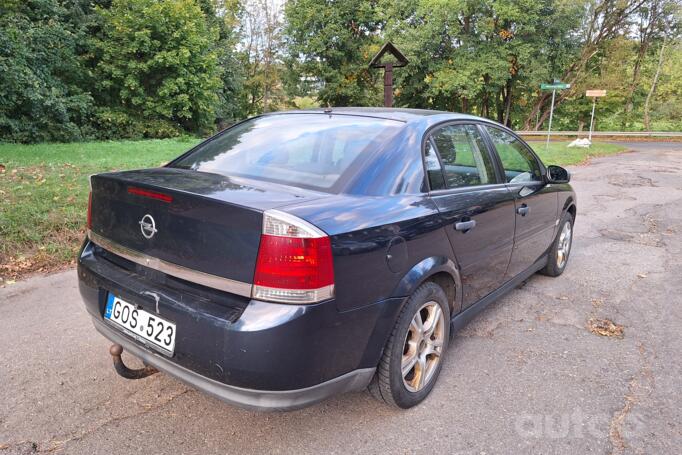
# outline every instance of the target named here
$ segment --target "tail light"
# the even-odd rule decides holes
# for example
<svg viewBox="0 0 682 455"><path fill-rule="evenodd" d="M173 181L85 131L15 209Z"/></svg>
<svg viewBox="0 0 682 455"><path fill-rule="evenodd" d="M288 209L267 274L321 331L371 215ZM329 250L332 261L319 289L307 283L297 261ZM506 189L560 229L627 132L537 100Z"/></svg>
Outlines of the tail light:
<svg viewBox="0 0 682 455"><path fill-rule="evenodd" d="M276 302L301 304L318 302L333 297L334 291L334 276L330 238L321 230L299 218L279 211L269 210L264 213L263 225L255 272L252 296L256 299Z"/></svg>
<svg viewBox="0 0 682 455"><path fill-rule="evenodd" d="M90 191L89 194L88 199L87 220L87 228L90 229L92 228L92 191Z"/></svg>

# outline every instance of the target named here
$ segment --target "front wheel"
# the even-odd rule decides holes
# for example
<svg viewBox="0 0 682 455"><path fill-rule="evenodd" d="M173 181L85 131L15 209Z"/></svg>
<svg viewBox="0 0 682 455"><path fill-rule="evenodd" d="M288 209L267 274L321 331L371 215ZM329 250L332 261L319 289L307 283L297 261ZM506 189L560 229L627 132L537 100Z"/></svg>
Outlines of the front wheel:
<svg viewBox="0 0 682 455"><path fill-rule="evenodd" d="M441 287L431 281L420 286L409 299L401 313L385 348L374 378L369 388L373 396L382 401L401 408L409 408L423 401L431 391L441 370L443 358L449 341L450 315L447 297Z"/></svg>
<svg viewBox="0 0 682 455"><path fill-rule="evenodd" d="M561 217L560 227L556 237L549 251L547 265L541 271L542 274L554 277L561 275L565 269L568 261L572 245L573 229L573 217L568 211Z"/></svg>

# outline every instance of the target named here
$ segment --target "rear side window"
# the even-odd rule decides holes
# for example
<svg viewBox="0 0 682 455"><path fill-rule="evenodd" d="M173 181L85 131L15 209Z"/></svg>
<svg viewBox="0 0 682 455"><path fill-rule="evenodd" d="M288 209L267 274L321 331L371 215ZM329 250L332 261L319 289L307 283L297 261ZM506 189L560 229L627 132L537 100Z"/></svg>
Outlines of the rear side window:
<svg viewBox="0 0 682 455"><path fill-rule="evenodd" d="M447 125L438 129L432 134L431 139L434 142L441 159L446 189L495 183L495 178L494 168L483 139L476 125L458 125Z"/></svg>
<svg viewBox="0 0 682 455"><path fill-rule="evenodd" d="M515 137L497 128L485 126L487 130L499 156L505 173L506 182L510 183L542 181L542 174L537 160L529 150Z"/></svg>
<svg viewBox="0 0 682 455"><path fill-rule="evenodd" d="M356 160L360 160L367 151L376 150L401 129L404 123L392 120L345 115L311 114L280 114L248 120L227 130L210 141L175 162L170 166L276 182L288 185L325 190L332 188Z"/></svg>
<svg viewBox="0 0 682 455"><path fill-rule="evenodd" d="M431 140L426 141L425 156L425 165L430 185L431 190L445 189L445 183L441 165Z"/></svg>

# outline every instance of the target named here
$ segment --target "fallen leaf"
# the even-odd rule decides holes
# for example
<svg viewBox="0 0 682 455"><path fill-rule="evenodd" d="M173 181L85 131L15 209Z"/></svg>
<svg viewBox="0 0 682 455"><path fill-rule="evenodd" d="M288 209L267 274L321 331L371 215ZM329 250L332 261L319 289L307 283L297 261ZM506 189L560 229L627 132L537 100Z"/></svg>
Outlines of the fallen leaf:
<svg viewBox="0 0 682 455"><path fill-rule="evenodd" d="M14 280L9 280L5 281L5 284L8 285L12 285L16 283L16 281Z"/></svg>
<svg viewBox="0 0 682 455"><path fill-rule="evenodd" d="M614 322L607 319L599 319L593 318L588 321L587 326L590 331L601 336L623 338L624 332L624 328L622 325L616 324Z"/></svg>
<svg viewBox="0 0 682 455"><path fill-rule="evenodd" d="M0 163L0 173L4 173L6 171L6 167L5 165Z"/></svg>
<svg viewBox="0 0 682 455"><path fill-rule="evenodd" d="M645 273L641 273L637 275L640 278L646 278L647 276L647 274Z"/></svg>

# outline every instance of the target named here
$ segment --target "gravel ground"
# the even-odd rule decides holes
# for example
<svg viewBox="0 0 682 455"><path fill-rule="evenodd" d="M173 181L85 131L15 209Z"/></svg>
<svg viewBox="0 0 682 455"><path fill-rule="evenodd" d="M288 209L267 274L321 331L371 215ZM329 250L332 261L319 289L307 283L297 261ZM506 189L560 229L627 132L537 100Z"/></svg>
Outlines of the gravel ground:
<svg viewBox="0 0 682 455"><path fill-rule="evenodd" d="M635 143L636 152L594 160L591 165L572 168L573 182L578 194L578 214L572 255L567 271L558 279L537 276L493 305L453 338L439 382L427 401L408 411L396 411L376 402L366 393L346 394L297 412L258 414L226 405L161 374L139 381L126 381L115 374L107 351L109 343L95 332L81 304L74 271L33 278L0 290L0 455L37 452L92 453L416 453L441 451L464 454L537 452L542 453L678 453L682 444L682 360L682 277L682 144ZM607 319L624 328L622 337L601 336L589 330L589 320Z"/></svg>

